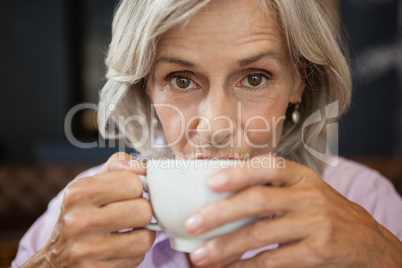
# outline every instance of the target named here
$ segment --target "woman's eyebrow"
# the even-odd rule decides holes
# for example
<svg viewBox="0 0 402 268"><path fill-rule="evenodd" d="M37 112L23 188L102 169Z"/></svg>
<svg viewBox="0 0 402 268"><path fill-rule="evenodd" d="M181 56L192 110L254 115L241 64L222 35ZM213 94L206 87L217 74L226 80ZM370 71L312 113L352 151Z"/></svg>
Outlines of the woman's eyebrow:
<svg viewBox="0 0 402 268"><path fill-rule="evenodd" d="M284 59L282 55L281 54L274 51L267 51L265 52L259 53L259 54L248 57L244 59L239 60L237 63L240 67L246 66L256 62L264 58L272 58L276 60L282 65L284 64Z"/></svg>

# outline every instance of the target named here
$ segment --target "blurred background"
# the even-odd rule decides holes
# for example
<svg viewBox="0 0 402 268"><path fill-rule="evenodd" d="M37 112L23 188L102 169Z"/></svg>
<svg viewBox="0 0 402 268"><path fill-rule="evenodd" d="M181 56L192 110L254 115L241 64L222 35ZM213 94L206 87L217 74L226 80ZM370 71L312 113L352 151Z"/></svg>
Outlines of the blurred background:
<svg viewBox="0 0 402 268"><path fill-rule="evenodd" d="M100 139L96 124L95 111L91 109L82 110L71 119L72 133L76 140L83 142L101 141L104 146L85 149L77 148L68 141L64 129L65 118L70 109L80 103L98 103L98 93L105 81L104 77L105 67L103 61L110 41L111 21L118 0L2 0L0 4L0 31L2 35L0 45L1 58L0 73L0 267L7 267L14 255L18 241L26 230L45 209L49 200L80 172L94 165L104 162L118 148ZM402 160L402 0L329 0L341 19L341 26L347 39L350 52L350 60L354 73L354 89L352 107L340 122L339 154L375 168L388 177L401 192Z"/></svg>

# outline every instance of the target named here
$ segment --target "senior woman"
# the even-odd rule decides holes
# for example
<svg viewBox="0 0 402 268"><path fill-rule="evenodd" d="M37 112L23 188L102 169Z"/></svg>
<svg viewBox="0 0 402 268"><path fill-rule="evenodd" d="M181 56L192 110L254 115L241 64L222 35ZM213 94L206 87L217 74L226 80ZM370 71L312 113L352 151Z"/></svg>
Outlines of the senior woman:
<svg viewBox="0 0 402 268"><path fill-rule="evenodd" d="M165 232L154 232L143 228L152 218L150 203L143 196L142 184L137 175L147 173L142 164L130 165L133 160L124 153L113 155L105 165L84 172L51 202L47 211L31 228L22 240L13 266L35 267L193 267L402 267L402 201L389 182L374 171L342 158L334 168L335 158L319 159L306 150L307 144L319 151L325 148L326 132L325 118L303 130L303 123L310 115L329 104L337 103L340 114L348 107L351 88L349 68L338 44L338 34L326 1L312 0L196 0L123 0L116 13L113 24L113 36L107 58L108 80L101 93L101 102L106 108L99 111L100 130L106 135L111 123L120 123L120 129L143 155L149 155L155 145L148 137L151 128L156 127L155 136L170 146L165 150L176 157L233 158L261 159L270 155L275 159L286 159L283 166L269 168L256 165L238 170L226 169L209 178L209 186L216 192L237 191L234 196L201 208L185 221L187 230L191 235L198 235L229 222L254 215L261 219L235 232L209 240L190 254L177 252L170 248ZM151 118L152 103L158 119L154 125ZM113 103L115 109L107 109ZM128 120L116 120L122 116Z"/></svg>

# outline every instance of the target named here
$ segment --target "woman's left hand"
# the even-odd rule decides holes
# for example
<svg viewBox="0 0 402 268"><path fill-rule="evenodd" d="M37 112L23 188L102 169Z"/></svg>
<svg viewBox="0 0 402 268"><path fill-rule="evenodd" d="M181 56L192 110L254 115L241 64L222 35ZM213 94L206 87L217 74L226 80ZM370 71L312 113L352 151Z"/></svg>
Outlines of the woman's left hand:
<svg viewBox="0 0 402 268"><path fill-rule="evenodd" d="M251 160L242 168L231 168L220 171L209 180L210 186L215 192L240 191L228 198L203 207L193 214L194 218L187 221L186 228L191 235L199 235L224 224L246 217L257 216L262 218L233 233L212 239L194 251L190 256L193 263L199 266L259 267L401 267L402 259L402 242L374 220L368 212L360 206L348 200L326 183L312 170L302 165L289 161L285 161L285 168L263 168L263 158L268 156L262 156ZM256 249L271 244L280 244L284 245L274 250L264 251L247 260L240 260L241 256L249 250ZM274 219L269 218L274 215Z"/></svg>

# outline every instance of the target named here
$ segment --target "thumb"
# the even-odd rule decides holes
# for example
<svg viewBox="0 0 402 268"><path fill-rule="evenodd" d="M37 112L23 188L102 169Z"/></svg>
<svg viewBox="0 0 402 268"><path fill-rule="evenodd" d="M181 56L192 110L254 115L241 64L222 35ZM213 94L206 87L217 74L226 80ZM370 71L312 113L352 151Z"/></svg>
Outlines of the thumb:
<svg viewBox="0 0 402 268"><path fill-rule="evenodd" d="M103 166L101 169L98 174L106 173L110 172L119 171L125 171L123 170L131 171L139 175L145 175L146 173L146 164L133 158L128 154L124 152L118 152L113 154Z"/></svg>

